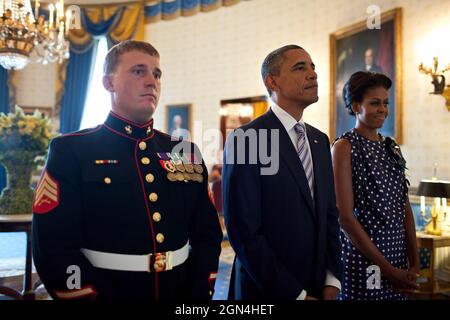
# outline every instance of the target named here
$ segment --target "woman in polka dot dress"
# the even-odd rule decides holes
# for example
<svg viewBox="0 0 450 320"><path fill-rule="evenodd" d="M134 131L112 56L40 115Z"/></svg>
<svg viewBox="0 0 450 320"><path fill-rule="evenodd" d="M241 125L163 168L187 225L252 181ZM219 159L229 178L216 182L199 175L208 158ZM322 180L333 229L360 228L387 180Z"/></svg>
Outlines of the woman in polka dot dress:
<svg viewBox="0 0 450 320"><path fill-rule="evenodd" d="M342 250L342 259L344 266L344 272L340 299L361 300L401 300L407 298L405 293L417 287L416 282L419 269L419 263L413 214L408 199L408 188L405 176L405 161L397 144L391 138L382 136L378 132L388 114L388 91L392 83L390 79L382 74L367 72L358 72L352 75L344 87L343 94L346 107L351 115L356 117L356 127L341 136L334 144L332 150L337 202L340 214Z"/></svg>

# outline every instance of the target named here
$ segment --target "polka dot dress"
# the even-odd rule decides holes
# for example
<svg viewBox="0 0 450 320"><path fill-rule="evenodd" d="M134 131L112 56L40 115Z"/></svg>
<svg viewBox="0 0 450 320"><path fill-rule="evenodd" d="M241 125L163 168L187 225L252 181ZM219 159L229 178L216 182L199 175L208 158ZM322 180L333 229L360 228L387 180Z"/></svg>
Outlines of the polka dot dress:
<svg viewBox="0 0 450 320"><path fill-rule="evenodd" d="M407 251L405 230L403 224L405 217L405 209L407 192L405 184L404 170L394 162L394 158L385 146L384 141L372 141L359 134L353 129L340 137L348 140L351 144L352 178L354 201L354 215L362 225L372 241L391 264L398 268L407 269ZM405 299L404 295L395 290L387 279L382 274L379 278L380 282L376 283L377 276L373 268L374 264L362 255L353 245L343 230L341 230L342 252L342 258L344 266L344 274L340 299L347 300L398 300Z"/></svg>

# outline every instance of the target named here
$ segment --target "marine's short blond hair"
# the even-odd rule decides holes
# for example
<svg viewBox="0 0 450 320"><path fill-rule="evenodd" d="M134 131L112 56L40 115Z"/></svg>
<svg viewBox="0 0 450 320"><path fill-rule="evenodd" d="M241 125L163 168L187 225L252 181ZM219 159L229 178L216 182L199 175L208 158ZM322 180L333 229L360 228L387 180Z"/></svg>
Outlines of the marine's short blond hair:
<svg viewBox="0 0 450 320"><path fill-rule="evenodd" d="M104 75L111 74L115 72L120 61L120 58L124 53L132 51L139 51L150 55L158 58L160 57L159 53L150 43L141 41L131 40L126 40L115 45L109 50L106 56L103 67L103 71Z"/></svg>

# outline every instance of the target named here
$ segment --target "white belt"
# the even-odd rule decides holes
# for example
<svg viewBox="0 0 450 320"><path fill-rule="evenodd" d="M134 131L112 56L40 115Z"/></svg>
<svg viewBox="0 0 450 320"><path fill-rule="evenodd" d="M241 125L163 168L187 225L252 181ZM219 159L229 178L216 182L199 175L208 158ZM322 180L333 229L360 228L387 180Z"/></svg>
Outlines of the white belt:
<svg viewBox="0 0 450 320"><path fill-rule="evenodd" d="M136 255L120 254L104 252L82 248L81 251L83 253L93 266L100 268L113 270L126 271L157 272L172 270L172 268L182 264L186 261L189 255L189 240L183 247L177 250L158 253L153 253L145 255Z"/></svg>

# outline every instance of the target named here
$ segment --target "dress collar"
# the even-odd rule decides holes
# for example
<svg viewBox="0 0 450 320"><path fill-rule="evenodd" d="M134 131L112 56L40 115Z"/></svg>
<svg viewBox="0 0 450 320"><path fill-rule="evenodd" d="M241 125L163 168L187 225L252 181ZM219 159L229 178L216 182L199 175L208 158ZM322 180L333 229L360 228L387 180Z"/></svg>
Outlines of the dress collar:
<svg viewBox="0 0 450 320"><path fill-rule="evenodd" d="M154 133L153 126L153 118L147 122L143 124L138 124L122 117L111 111L108 116L104 124L107 128L114 132L118 134L129 138L133 140L137 140L144 139L152 137Z"/></svg>

